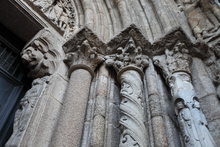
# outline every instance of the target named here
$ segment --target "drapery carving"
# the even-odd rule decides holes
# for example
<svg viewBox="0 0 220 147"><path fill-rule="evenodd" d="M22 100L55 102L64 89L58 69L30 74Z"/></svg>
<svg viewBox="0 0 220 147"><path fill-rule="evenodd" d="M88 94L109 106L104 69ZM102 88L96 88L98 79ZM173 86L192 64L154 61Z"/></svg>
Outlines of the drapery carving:
<svg viewBox="0 0 220 147"><path fill-rule="evenodd" d="M208 130L207 126L207 122L203 113L200 108L199 102L197 97L193 86L191 80L191 72L190 68L191 64L191 57L189 54L189 52L184 43L178 41L173 48L165 51L165 55L159 56L154 57L154 64L160 68L171 90L171 94L173 98L176 113L177 117L183 137L185 145L189 147L208 146L215 146L214 141Z"/></svg>
<svg viewBox="0 0 220 147"><path fill-rule="evenodd" d="M72 4L70 0L29 0L34 6L38 7L49 20L53 23L62 31L66 33L66 34L74 31L75 23L75 11Z"/></svg>
<svg viewBox="0 0 220 147"><path fill-rule="evenodd" d="M43 30L43 32L40 37L37 37L26 46L21 53L21 57L24 64L26 64L30 71L28 75L29 76L35 78L42 77L46 75L50 75L54 73L57 68L59 64L60 56L60 54L56 45L55 41L52 41L53 38L48 37L48 35L51 35L50 32L46 31Z"/></svg>
<svg viewBox="0 0 220 147"><path fill-rule="evenodd" d="M23 138L25 131L27 128L32 115L35 108L35 106L37 102L42 96L45 89L48 83L50 77L46 76L45 77L36 79L32 82L32 88L27 91L25 95L21 100L17 111L16 112L15 116L13 129L13 133L11 137L7 143L6 146L10 146L14 145L15 146L20 144L20 142Z"/></svg>
<svg viewBox="0 0 220 147"><path fill-rule="evenodd" d="M116 50L116 54L111 54L105 57L106 59L106 65L113 67L116 71L118 75L118 80L120 81L121 87L120 93L121 97L120 110L122 114L119 122L121 125L122 130L119 147L130 147L135 146L142 147L146 147L148 143L147 140L147 129L145 125L145 113L144 108L143 85L142 81L143 75L143 69L147 67L149 63L148 64L149 58L142 53L143 49L138 43L136 47L136 44L134 40L133 35L128 35L125 44L113 44L114 40L110 44L110 49L112 46ZM131 27L123 32L122 33L135 31ZM120 35L116 37L116 41L120 41Z"/></svg>
<svg viewBox="0 0 220 147"><path fill-rule="evenodd" d="M220 3L215 0L212 2L215 4L212 4L210 0L176 0L177 3L181 11L184 11L188 20L189 23L196 37L197 38L206 42L213 42L213 40L218 39L220 34L220 28L219 30L220 24L219 20L220 16L220 10L218 6L219 4Z"/></svg>

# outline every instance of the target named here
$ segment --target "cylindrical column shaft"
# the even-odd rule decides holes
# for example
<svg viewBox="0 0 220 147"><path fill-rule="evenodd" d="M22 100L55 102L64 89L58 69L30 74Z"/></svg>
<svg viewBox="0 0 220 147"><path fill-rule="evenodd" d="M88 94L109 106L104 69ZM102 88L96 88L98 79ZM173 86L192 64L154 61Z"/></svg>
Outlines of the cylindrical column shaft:
<svg viewBox="0 0 220 147"><path fill-rule="evenodd" d="M71 147L79 147L81 142L81 136L82 136L84 120L88 98L92 76L91 75L87 70L83 69L77 69L72 72L70 76L69 84L67 90L60 116L55 133L54 137L52 140L52 145L56 147L62 147L66 146Z"/></svg>
<svg viewBox="0 0 220 147"><path fill-rule="evenodd" d="M160 101L161 98L158 89L157 81L158 79L157 74L153 67L152 63L150 63L148 68L147 68L145 73L147 82L147 87L148 91L149 101L151 115L152 129L153 129L154 145L157 147L166 147L168 146L168 142L166 134L166 130L164 121L162 113L162 109Z"/></svg>
<svg viewBox="0 0 220 147"><path fill-rule="evenodd" d="M121 87L121 92L120 90L121 98L122 100L120 104L120 108L122 115L120 119L120 123L122 126L122 132L119 147L133 147L131 146L147 147L147 130L145 124L145 118L144 109L143 104L144 106L143 99L143 83L140 75L137 71L133 70L128 70L124 72L123 72L120 77Z"/></svg>

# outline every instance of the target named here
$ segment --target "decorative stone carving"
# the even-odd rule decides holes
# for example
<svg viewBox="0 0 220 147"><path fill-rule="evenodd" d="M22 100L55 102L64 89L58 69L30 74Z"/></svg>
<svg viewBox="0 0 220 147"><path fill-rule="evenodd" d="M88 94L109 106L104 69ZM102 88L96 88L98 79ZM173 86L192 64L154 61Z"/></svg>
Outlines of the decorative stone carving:
<svg viewBox="0 0 220 147"><path fill-rule="evenodd" d="M28 90L23 98L21 99L19 107L17 111L16 112L14 122L13 133L11 137L7 143L6 146L12 146L14 145L19 146L20 142L17 141L21 141L27 127L30 120L36 104L39 99L42 95L48 83L50 77L46 76L45 77L36 79L32 82L32 88Z"/></svg>
<svg viewBox="0 0 220 147"><path fill-rule="evenodd" d="M84 40L80 46L77 46L77 50L76 51L67 53L65 61L70 67L70 73L74 70L78 68L84 68L88 70L92 75L94 75L94 71L97 66L98 65L104 61L104 58L98 52L98 51L97 47L91 47L88 41L89 40Z"/></svg>
<svg viewBox="0 0 220 147"><path fill-rule="evenodd" d="M216 37L220 35L220 29L219 31L220 24L219 20L220 14L219 15L220 10L213 5L210 0L176 0L177 3L181 11L184 11L187 17L189 23L197 39L202 40L206 42L211 42L216 39ZM219 2L216 2L219 0L214 0L214 2L217 6Z"/></svg>
<svg viewBox="0 0 220 147"><path fill-rule="evenodd" d="M118 36L117 35L115 41L120 42L120 37L128 32L128 34L133 32L133 35L129 35L125 41L116 48L117 43L115 47L114 40L110 41L109 45L110 49L112 44L114 48L116 53L106 56L106 65L113 67L117 71L118 79L121 85L121 92L120 90L121 97L120 110L122 114L120 120L122 130L119 147L132 147L130 146L146 147L148 143L147 140L147 129L145 125L145 121L143 89L143 85L142 81L143 75L143 69L147 67L149 63L149 57L143 54L143 49L139 43L137 47L133 37L139 33L135 32L133 26L131 27L127 29Z"/></svg>
<svg viewBox="0 0 220 147"><path fill-rule="evenodd" d="M113 66L117 72L121 71L124 68L128 66L134 66L140 68L140 70L144 70L142 69L148 66L148 60L149 60L148 56L142 54L142 49L140 46L136 47L134 41L132 37L128 40L128 41L127 45L124 48L122 47L117 48L117 53L109 56L106 56L106 64L109 66Z"/></svg>
<svg viewBox="0 0 220 147"><path fill-rule="evenodd" d="M50 20L59 28L64 32L69 32L67 33L74 31L75 23L75 11L72 4L70 0L28 0L31 1L33 5L37 6L49 20Z"/></svg>
<svg viewBox="0 0 220 147"><path fill-rule="evenodd" d="M120 123L122 126L122 132L119 147L129 147L134 146L145 147L147 146L146 137L147 131L146 127L144 123L145 122L145 118L143 98L143 85L142 80L140 75L137 71L133 70L127 70L121 74L121 79L120 77L121 83L121 90L120 92L122 100L120 104L120 108L122 115L120 119Z"/></svg>
<svg viewBox="0 0 220 147"><path fill-rule="evenodd" d="M199 102L192 84L191 77L191 69L190 71L191 63L191 57L189 54L189 52L184 43L180 42L177 42L173 49L165 51L165 55L159 56L154 57L154 64L160 68L171 90L171 94L175 105L175 110L180 127L183 136L184 142L187 147L194 147L205 146L214 147L215 145L214 141L208 130L207 122L203 113L200 108Z"/></svg>
<svg viewBox="0 0 220 147"><path fill-rule="evenodd" d="M92 76L94 75L94 71L99 64L105 61L104 60L102 53L102 49L104 45L105 44L101 42L88 28L83 28L82 30L78 32L76 36L75 36L64 45L64 51L66 54L66 59L63 61L68 64L70 68L69 71L70 73L74 70L79 68L88 70L91 74ZM96 40L98 41L93 41Z"/></svg>
<svg viewBox="0 0 220 147"><path fill-rule="evenodd" d="M26 64L30 71L28 75L29 76L35 78L42 77L46 75L50 75L54 73L59 63L60 57L60 55L58 51L55 49L58 49L53 47L55 47L54 42L50 42L47 37L42 34L42 36L33 40L32 42L25 47L21 53L21 57L24 64ZM48 33L46 32L45 32L46 34Z"/></svg>

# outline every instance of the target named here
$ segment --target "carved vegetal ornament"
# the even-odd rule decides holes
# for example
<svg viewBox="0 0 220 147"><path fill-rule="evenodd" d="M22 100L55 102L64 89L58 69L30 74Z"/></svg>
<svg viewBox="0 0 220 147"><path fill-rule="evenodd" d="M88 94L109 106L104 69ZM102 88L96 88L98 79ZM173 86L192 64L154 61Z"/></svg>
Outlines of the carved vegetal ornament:
<svg viewBox="0 0 220 147"><path fill-rule="evenodd" d="M191 63L191 57L189 53L188 49L185 48L185 43L177 42L173 48L173 49L165 51L165 55L159 56L154 57L154 64L159 67L162 71L167 82L171 90L171 92L175 106L175 109L179 124L183 137L185 145L188 147L214 147L215 145L214 141L207 127L207 122L205 116L201 110L199 102L192 84L191 77L191 69L190 71Z"/></svg>
<svg viewBox="0 0 220 147"><path fill-rule="evenodd" d="M120 119L120 123L122 127L122 130L119 147L131 147L135 146L142 147L147 147L146 136L147 130L145 124L145 118L143 98L143 85L142 80L143 72L142 70L148 66L148 57L142 54L142 49L140 46L136 46L132 36L128 41L125 47L121 46L117 48L116 54L112 54L106 57L106 62L107 66L112 66L116 70L118 75L118 79L121 84L121 90L120 92L122 100L120 104L120 108L122 115Z"/></svg>
<svg viewBox="0 0 220 147"><path fill-rule="evenodd" d="M76 50L73 50L67 53L66 56L65 62L70 66L70 73L74 70L79 68L83 68L87 70L91 73L92 77L94 75L94 71L97 66L98 65L104 61L104 59L100 53L98 53L98 48L96 47L92 47L89 42L88 40L84 40L80 46L79 44L76 48Z"/></svg>

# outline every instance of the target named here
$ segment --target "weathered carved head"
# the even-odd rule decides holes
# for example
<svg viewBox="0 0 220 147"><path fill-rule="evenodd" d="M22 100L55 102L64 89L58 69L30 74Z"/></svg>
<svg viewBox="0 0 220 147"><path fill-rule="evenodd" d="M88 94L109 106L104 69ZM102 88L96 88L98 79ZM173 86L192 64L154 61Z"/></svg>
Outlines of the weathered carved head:
<svg viewBox="0 0 220 147"><path fill-rule="evenodd" d="M29 76L35 78L43 77L43 76L47 75L51 75L55 70L58 64L58 58L59 54L58 51L53 48L54 47L49 40L48 40L42 36L36 39L34 39L26 48L25 47L21 53L22 62L25 64L26 64L30 71L28 75Z"/></svg>
<svg viewBox="0 0 220 147"><path fill-rule="evenodd" d="M174 100L179 99L181 99L185 102L183 103L192 102L193 97L197 96L196 95L195 91L191 82L191 77L188 73L184 72L177 72L173 74L172 73L171 79L170 77L169 83L173 97L174 97Z"/></svg>

